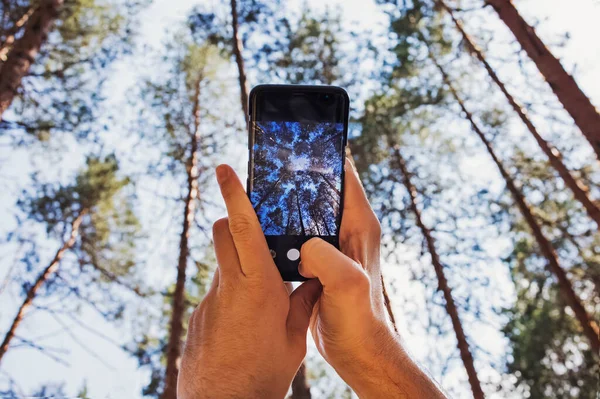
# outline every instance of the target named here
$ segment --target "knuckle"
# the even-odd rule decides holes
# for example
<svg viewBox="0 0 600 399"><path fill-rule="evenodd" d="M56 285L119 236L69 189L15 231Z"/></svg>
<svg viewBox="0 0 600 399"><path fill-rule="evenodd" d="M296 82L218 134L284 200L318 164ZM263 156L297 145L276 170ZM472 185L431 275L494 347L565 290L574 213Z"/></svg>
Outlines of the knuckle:
<svg viewBox="0 0 600 399"><path fill-rule="evenodd" d="M381 239L382 229L380 223L374 214L371 220L359 226L354 226L343 229L340 235L340 244L342 248L359 248L365 246L379 245Z"/></svg>
<svg viewBox="0 0 600 399"><path fill-rule="evenodd" d="M229 229L231 234L238 239L242 239L249 238L253 230L254 226L254 221L249 215L243 214L236 214L230 216L228 224Z"/></svg>
<svg viewBox="0 0 600 399"><path fill-rule="evenodd" d="M218 235L218 233L225 230L229 228L228 226L229 222L227 217L219 219L213 224L213 237L217 235Z"/></svg>
<svg viewBox="0 0 600 399"><path fill-rule="evenodd" d="M323 247L323 245L327 244L322 240L318 238L311 238L311 239L304 243L301 248L301 257L306 259L307 258L311 258L314 254L319 253L319 249Z"/></svg>
<svg viewBox="0 0 600 399"><path fill-rule="evenodd" d="M382 231L381 225L378 219L374 214L370 223L369 229L370 231L370 235L375 237L380 238Z"/></svg>
<svg viewBox="0 0 600 399"><path fill-rule="evenodd" d="M369 277L365 270L357 262L353 262L353 270L346 273L343 285L344 285L344 290L354 295L362 295L364 294L368 295L370 294L371 282Z"/></svg>

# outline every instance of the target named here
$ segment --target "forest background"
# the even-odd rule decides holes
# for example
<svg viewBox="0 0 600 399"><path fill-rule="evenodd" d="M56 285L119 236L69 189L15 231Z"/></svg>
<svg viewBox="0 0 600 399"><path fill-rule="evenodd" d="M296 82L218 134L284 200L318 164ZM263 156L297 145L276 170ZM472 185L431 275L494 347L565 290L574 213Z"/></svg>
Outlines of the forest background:
<svg viewBox="0 0 600 399"><path fill-rule="evenodd" d="M600 241L599 183L600 117L593 104L600 104L598 26L600 2L592 0L487 0L344 1L340 2L253 0L241 1L3 0L0 5L0 397L174 398L174 379L188 315L203 296L215 266L210 233L211 223L225 214L215 186L214 165L228 161L244 177L247 139L244 114L248 89L258 83L336 84L346 88L352 100L350 147L369 197L382 223L383 271L390 316L412 354L455 397L595 398L599 389ZM295 398L347 398L355 395L317 353L313 344L289 394Z"/></svg>

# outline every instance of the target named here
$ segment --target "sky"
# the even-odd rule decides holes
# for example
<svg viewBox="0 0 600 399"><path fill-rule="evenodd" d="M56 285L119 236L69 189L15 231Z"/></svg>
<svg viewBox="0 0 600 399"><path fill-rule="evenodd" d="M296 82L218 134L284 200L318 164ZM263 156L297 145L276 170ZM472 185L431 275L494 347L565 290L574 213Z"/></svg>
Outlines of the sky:
<svg viewBox="0 0 600 399"><path fill-rule="evenodd" d="M72 326L78 339L87 343L88 351L76 344L72 335L62 333L47 341L49 345L68 349L66 357L73 366L65 367L31 350L22 349L9 352L2 364L2 369L7 371L23 388L26 394L43 382L66 380L66 392L74 392L86 381L92 398L138 398L147 377L145 373L138 370L135 360L123 353L112 341L121 342L123 338L123 329L106 323L102 318L90 312L83 312L82 319L84 323L102 331L108 339L102 338L77 326ZM552 48L569 71L573 71L577 81L596 105L600 105L600 80L597 75L600 62L600 47L597 42L600 34L597 22L600 18L600 2L593 0L522 0L514 2L529 22L536 18L540 21L537 31L545 42L552 42L558 34L569 32L570 39L564 48ZM143 13L140 40L148 44L162 43L166 29L184 21L188 12L198 2L186 0L157 0ZM373 0L337 0L330 3L342 4L343 14L348 22L355 21L365 27L382 30L387 29L387 20L378 12ZM139 65L126 61L115 67L115 76L109 84L111 95L117 99L124 96L128 86L135 78ZM19 152L9 153L6 147L0 147L0 173L11 176L16 181L29 170ZM6 290L0 293L0 331L4 331L13 314L17 301L11 296L12 290ZM34 319L25 322L23 327L31 337L48 333L47 327L56 323L50 316L36 315ZM413 288L406 285L406 278L392 265L384 265L385 274L395 281L395 286L409 290ZM401 327L408 347L418 358L423 344L420 337L411 335L409 329ZM494 333L483 331L479 336L491 351L500 354L504 345L495 338ZM2 192L0 196L0 220L8 220L13 201ZM470 167L474 170L490 170L489 162L484 159L470 159ZM3 250L0 254L4 259L0 263L0 281L4 280L10 262L6 261L9 253ZM497 29L493 40L508 42L510 37L504 29ZM402 305L397 301L394 310L402 323ZM308 0L311 6L322 8L325 2L317 0ZM507 69L502 77L506 79L512 72ZM293 1L293 6L300 7L301 1ZM241 174L245 173L241 166L244 162L237 166ZM97 360L96 355L101 355L104 363ZM495 276L501 280L507 276Z"/></svg>

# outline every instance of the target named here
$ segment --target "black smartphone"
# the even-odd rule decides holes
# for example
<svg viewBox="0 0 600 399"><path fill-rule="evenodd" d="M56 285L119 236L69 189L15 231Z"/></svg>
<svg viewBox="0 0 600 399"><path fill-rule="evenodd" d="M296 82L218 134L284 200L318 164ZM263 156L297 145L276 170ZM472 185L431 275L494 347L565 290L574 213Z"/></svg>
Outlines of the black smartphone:
<svg viewBox="0 0 600 399"><path fill-rule="evenodd" d="M343 208L345 147L347 142L349 99L345 89L333 86L284 85L259 85L252 89L250 95L249 154L247 192L260 222L271 253L284 281L306 281L298 272L301 245L313 237L319 237L339 248L339 234Z"/></svg>

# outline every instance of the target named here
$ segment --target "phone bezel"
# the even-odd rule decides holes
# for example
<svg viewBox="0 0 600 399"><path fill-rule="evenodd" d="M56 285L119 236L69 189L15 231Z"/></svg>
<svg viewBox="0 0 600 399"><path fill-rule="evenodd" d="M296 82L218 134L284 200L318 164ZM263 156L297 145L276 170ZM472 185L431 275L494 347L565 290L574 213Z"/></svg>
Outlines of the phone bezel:
<svg viewBox="0 0 600 399"><path fill-rule="evenodd" d="M344 99L342 114L343 134L342 162L345 162L345 153L347 144L349 116L349 97L346 91L342 88L337 86L315 85L277 85L266 84L256 86L252 89L249 95L248 151L248 155L246 189L249 199L253 188L251 184L253 175L254 159L253 149L254 145L253 125L256 120L256 99L258 94L263 94L266 92L305 92L325 94L341 95ZM300 275L296 269L295 273L286 273L277 265L284 281L305 281L307 279ZM345 186L345 173L342 173L341 186L340 210L337 223L339 223L340 229L343 214ZM331 243L339 248L339 228L338 234L330 237L335 237L334 242ZM341 170L345 170L343 166Z"/></svg>

